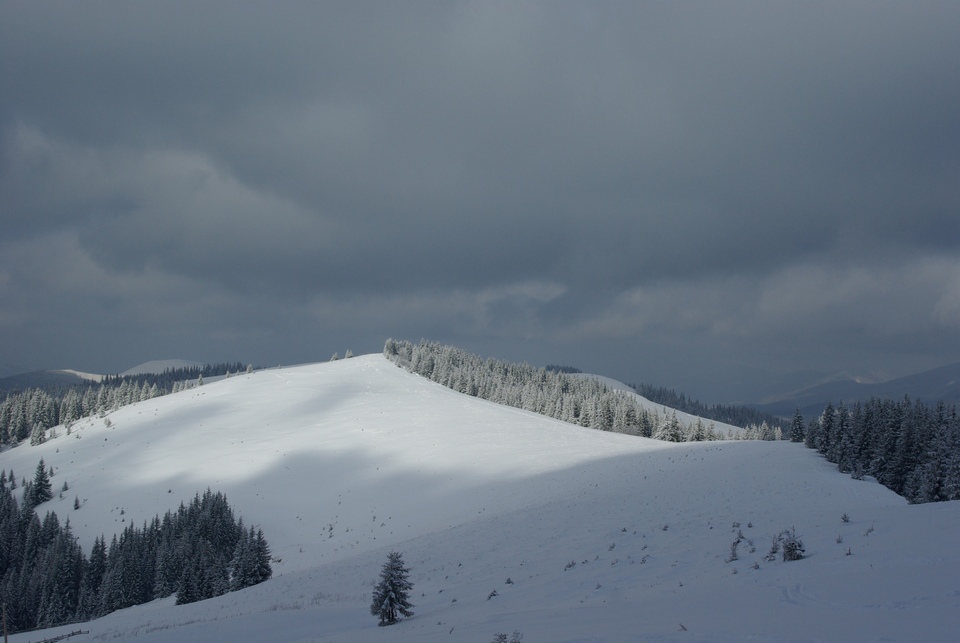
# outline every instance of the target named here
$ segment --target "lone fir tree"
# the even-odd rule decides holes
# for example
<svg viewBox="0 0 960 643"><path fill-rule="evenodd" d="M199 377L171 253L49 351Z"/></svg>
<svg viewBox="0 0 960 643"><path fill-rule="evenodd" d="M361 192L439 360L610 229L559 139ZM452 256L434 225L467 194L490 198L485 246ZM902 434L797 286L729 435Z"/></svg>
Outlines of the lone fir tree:
<svg viewBox="0 0 960 643"><path fill-rule="evenodd" d="M790 442L804 442L806 435L805 423L798 407L795 412L790 431Z"/></svg>
<svg viewBox="0 0 960 643"><path fill-rule="evenodd" d="M45 466L44 460L41 458L37 466L32 492L33 496L31 505L36 506L52 499L52 485L50 480L50 476Z"/></svg>
<svg viewBox="0 0 960 643"><path fill-rule="evenodd" d="M382 568L379 582L374 590L371 608L371 614L379 617L379 626L386 626L398 622L400 615L407 617L413 616L412 607L408 594L412 588L412 584L408 579L410 570L404 566L402 554L398 552L389 552L387 561Z"/></svg>

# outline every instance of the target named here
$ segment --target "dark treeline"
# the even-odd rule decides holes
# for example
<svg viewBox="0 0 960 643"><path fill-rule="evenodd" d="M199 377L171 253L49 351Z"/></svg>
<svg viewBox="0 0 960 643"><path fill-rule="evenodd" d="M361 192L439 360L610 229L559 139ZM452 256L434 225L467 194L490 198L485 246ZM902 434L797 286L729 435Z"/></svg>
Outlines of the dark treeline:
<svg viewBox="0 0 960 643"><path fill-rule="evenodd" d="M552 372L556 372L572 374L582 373L581 369L575 367L569 366L557 365L551 364L545 366L545 370Z"/></svg>
<svg viewBox="0 0 960 643"><path fill-rule="evenodd" d="M653 402L679 410L690 414L741 427L746 428L752 425L759 426L765 423L772 428L778 428L786 434L788 423L784 419L762 411L743 406L733 405L707 405L689 398L684 393L677 393L670 389L644 384L630 386L639 394Z"/></svg>
<svg viewBox="0 0 960 643"><path fill-rule="evenodd" d="M905 398L901 401L874 399L848 409L841 403L835 407L829 403L821 415L804 427L804 420L797 412L790 433L790 440L804 442L808 447L816 449L830 462L837 464L839 470L858 479L868 475L914 504L960 499L960 420L955 407L940 403L934 408Z"/></svg>
<svg viewBox="0 0 960 643"><path fill-rule="evenodd" d="M48 511L41 522L35 510L35 504L51 497L50 478L41 459L34 480L24 485L23 504L17 501L15 474L0 476L0 595L6 610L7 627L11 632L50 627L95 618L117 610L175 594L179 604L197 601L262 582L271 576L270 551L261 529L246 529L235 517L223 494L207 491L190 502L138 528L131 524L108 544L103 536L97 538L86 556L72 532L68 518L62 526L56 514Z"/></svg>
<svg viewBox="0 0 960 643"><path fill-rule="evenodd" d="M661 411L644 409L635 396L625 392L613 390L597 379L562 371L554 366L552 370L475 356L455 347L424 341L416 344L406 341L388 339L384 348L384 355L400 366L459 392L501 404L534 412L567 422L596 429L679 442L723 439L712 424L697 422L686 424L677 419L676 413L665 409Z"/></svg>
<svg viewBox="0 0 960 643"><path fill-rule="evenodd" d="M59 386L50 390L35 388L8 393L0 403L0 445L17 444L28 439L35 444L43 441L46 430L61 424L67 425L81 418L110 411L129 404L178 391L189 382L191 386L205 378L252 370L252 366L243 366L239 361L165 370L163 373L127 376L107 375L102 382L85 382L66 388Z"/></svg>
<svg viewBox="0 0 960 643"><path fill-rule="evenodd" d="M248 369L253 370L254 366L244 365L240 362L220 362L222 363L207 364L199 366L181 367L173 369L166 369L161 373L147 373L130 376L109 375L104 377L103 384L118 386L124 380L132 380L141 385L146 384L150 386L155 384L162 390L171 391L177 382L192 381L200 379L244 372Z"/></svg>

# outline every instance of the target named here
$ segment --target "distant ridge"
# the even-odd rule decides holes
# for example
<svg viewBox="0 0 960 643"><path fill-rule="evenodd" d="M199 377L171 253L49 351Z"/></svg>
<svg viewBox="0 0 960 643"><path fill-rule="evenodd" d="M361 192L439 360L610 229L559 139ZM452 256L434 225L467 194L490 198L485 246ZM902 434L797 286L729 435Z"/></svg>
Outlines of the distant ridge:
<svg viewBox="0 0 960 643"><path fill-rule="evenodd" d="M16 391L21 391L34 388L48 390L101 383L107 375L84 372L71 369L48 370L27 372L0 378L0 394ZM152 360L133 367L119 374L120 378L143 375L158 375L170 370L196 368L204 367L204 363L195 361L179 359Z"/></svg>
<svg viewBox="0 0 960 643"><path fill-rule="evenodd" d="M121 373L120 376L122 377L146 374L161 374L165 371L186 368L200 367L205 365L201 362L179 359L172 359L168 360L152 360L133 367Z"/></svg>
<svg viewBox="0 0 960 643"><path fill-rule="evenodd" d="M63 370L48 370L31 372L0 378L0 393L5 393L35 388L48 389L61 387L65 388L92 383L91 374L81 374L75 371Z"/></svg>
<svg viewBox="0 0 960 643"><path fill-rule="evenodd" d="M919 373L878 383L863 383L850 379L827 382L786 394L768 403L752 405L753 407L779 416L790 417L797 408L806 417L813 417L820 414L828 402L837 403L841 401L848 405L856 401L865 401L871 398L880 398L898 400L906 396L933 404L942 401L950 405L960 405L960 363L955 363Z"/></svg>
<svg viewBox="0 0 960 643"><path fill-rule="evenodd" d="M94 382L99 382L104 379L104 375L100 374L89 373L78 371L71 369L60 369L54 372L59 372L75 376L81 379Z"/></svg>

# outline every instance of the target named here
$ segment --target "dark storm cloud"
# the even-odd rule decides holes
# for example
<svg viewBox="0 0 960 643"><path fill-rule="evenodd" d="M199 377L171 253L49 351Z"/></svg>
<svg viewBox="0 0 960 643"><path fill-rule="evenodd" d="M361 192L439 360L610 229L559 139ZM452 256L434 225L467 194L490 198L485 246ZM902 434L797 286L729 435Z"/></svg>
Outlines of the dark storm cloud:
<svg viewBox="0 0 960 643"><path fill-rule="evenodd" d="M163 351L203 358L311 359L326 338L373 351L387 335L437 338L483 352L540 362L582 359L619 377L657 381L658 372L715 371L737 362L755 367L906 371L960 359L957 333L960 316L960 44L960 10L951 3L302 3L82 3L9 3L0 8L0 288L5 360L63 365L64 346L86 345L75 357L127 366L136 345L151 359Z"/></svg>

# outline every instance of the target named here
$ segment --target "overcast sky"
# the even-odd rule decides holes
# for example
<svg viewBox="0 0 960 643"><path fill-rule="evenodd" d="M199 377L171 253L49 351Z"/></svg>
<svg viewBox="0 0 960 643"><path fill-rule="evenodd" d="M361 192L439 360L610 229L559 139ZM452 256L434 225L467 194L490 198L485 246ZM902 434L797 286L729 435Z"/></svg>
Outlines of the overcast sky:
<svg viewBox="0 0 960 643"><path fill-rule="evenodd" d="M510 361L568 364L628 381L675 387L709 402L747 398L758 384L794 371L894 377L960 360L960 2L323 2L14 2L0 0L0 367L6 371L53 367L116 373L147 360L177 358L277 365L328 359L333 352L380 352L385 338L432 339Z"/></svg>

